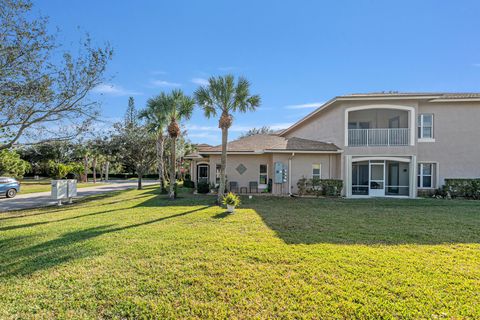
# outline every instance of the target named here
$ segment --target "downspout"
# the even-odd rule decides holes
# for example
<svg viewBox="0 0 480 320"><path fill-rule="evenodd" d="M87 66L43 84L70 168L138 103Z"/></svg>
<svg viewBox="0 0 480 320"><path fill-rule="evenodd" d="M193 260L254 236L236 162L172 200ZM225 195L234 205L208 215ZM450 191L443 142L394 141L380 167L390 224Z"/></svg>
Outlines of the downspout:
<svg viewBox="0 0 480 320"><path fill-rule="evenodd" d="M292 185L291 181L292 173L292 160L295 155L295 154L293 151L292 154L289 158L288 161L288 193L291 197L292 193Z"/></svg>

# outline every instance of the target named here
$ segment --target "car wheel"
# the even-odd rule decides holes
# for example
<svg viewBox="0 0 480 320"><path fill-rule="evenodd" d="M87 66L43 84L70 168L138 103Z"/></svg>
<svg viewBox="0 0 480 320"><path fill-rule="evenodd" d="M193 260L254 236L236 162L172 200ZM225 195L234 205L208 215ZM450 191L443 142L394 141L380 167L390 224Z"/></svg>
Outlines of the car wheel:
<svg viewBox="0 0 480 320"><path fill-rule="evenodd" d="M8 198L12 198L16 196L17 192L15 189L9 189L6 193L6 197Z"/></svg>

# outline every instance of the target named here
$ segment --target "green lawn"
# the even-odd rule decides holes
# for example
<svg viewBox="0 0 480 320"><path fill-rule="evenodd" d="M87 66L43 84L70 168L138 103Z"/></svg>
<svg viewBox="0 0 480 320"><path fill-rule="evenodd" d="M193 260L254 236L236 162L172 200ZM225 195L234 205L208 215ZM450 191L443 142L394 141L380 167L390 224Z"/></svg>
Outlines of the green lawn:
<svg viewBox="0 0 480 320"><path fill-rule="evenodd" d="M0 319L22 318L159 318L329 318L396 318L455 319L480 318L480 202L436 200L356 200L300 199L256 197L252 200L243 199L243 207L231 216L212 204L213 197L181 194L182 198L172 202L159 195L156 188L149 187L142 191L128 191L90 199L77 205L0 215Z"/></svg>
<svg viewBox="0 0 480 320"><path fill-rule="evenodd" d="M19 195L20 194L25 194L51 191L51 180L49 179L43 179L39 180L25 180L21 181L21 187ZM91 182L87 183L77 183L77 188L82 188L96 186L104 185L104 183L98 183L94 184Z"/></svg>

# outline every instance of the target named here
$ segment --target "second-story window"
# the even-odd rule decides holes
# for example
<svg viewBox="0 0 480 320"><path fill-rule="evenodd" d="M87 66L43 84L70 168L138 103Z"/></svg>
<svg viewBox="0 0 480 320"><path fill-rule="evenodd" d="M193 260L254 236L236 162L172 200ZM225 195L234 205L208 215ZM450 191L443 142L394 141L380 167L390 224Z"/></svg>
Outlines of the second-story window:
<svg viewBox="0 0 480 320"><path fill-rule="evenodd" d="M417 122L418 122L417 126L418 132L418 138L421 139L432 139L433 137L433 114L419 114Z"/></svg>

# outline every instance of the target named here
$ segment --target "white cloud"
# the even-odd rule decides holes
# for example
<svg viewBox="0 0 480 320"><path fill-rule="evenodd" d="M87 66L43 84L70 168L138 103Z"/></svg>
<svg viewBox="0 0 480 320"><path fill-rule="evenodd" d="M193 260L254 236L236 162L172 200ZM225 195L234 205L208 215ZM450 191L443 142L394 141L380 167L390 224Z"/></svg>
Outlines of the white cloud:
<svg viewBox="0 0 480 320"><path fill-rule="evenodd" d="M324 102L315 102L311 103L307 103L303 104L291 105L285 106L285 109L306 109L317 108L321 106Z"/></svg>
<svg viewBox="0 0 480 320"><path fill-rule="evenodd" d="M207 86L209 83L207 79L201 78L194 78L190 80L192 81L191 82L195 84L203 86Z"/></svg>
<svg viewBox="0 0 480 320"><path fill-rule="evenodd" d="M141 95L142 93L136 91L128 90L118 85L108 84L101 84L97 86L91 90L96 93L109 95L118 96L126 96L137 95Z"/></svg>
<svg viewBox="0 0 480 320"><path fill-rule="evenodd" d="M171 82L163 80L151 80L150 83L151 86L156 87L178 87L182 85L179 83Z"/></svg>

